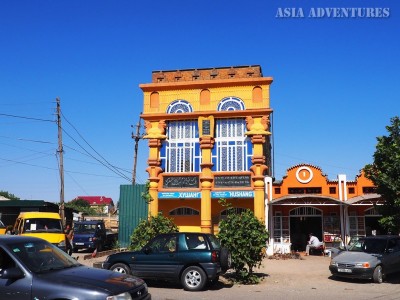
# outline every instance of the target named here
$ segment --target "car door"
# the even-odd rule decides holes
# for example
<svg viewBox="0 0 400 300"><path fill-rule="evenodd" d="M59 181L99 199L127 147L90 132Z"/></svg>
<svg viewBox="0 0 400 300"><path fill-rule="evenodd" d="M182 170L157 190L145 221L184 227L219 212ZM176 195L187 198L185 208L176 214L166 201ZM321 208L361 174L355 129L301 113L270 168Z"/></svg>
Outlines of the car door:
<svg viewBox="0 0 400 300"><path fill-rule="evenodd" d="M170 234L168 235L161 235L152 240L145 248L133 257L132 270L133 275L143 278L154 278L171 279L176 278L180 268L179 259L178 238L177 234Z"/></svg>
<svg viewBox="0 0 400 300"><path fill-rule="evenodd" d="M387 275L388 274L400 271L400 245L398 242L399 239L394 238L390 238L387 242L387 246L384 255L383 253L382 262L384 267L384 271Z"/></svg>
<svg viewBox="0 0 400 300"><path fill-rule="evenodd" d="M31 292L32 278L28 271L22 269L20 265L6 252L7 251L0 246L0 300L22 300L31 299ZM18 268L24 272L25 276L19 279L8 279L2 278L3 270L11 268Z"/></svg>

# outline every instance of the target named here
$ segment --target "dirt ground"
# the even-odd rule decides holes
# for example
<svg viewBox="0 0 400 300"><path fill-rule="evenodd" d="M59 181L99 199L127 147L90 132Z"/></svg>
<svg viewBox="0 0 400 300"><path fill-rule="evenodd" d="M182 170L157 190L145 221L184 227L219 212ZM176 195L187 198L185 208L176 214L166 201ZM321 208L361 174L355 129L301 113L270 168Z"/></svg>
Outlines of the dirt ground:
<svg viewBox="0 0 400 300"><path fill-rule="evenodd" d="M389 276L385 282L381 284L376 284L369 281L353 280L341 280L332 278L328 268L330 261L330 257L316 256L305 256L301 255L299 259L273 259L267 258L263 261L262 268L253 270L264 278L259 285L246 285L232 284L228 280L221 278L218 284L201 292L186 292L177 284L163 283L165 282L148 283L150 291L152 295L152 299L175 300L192 299L246 299L282 299L286 300L295 299L317 299L321 300L336 299L400 299L400 274ZM82 259L85 254L79 253L79 261L84 264L89 266L104 260L105 256L87 259Z"/></svg>

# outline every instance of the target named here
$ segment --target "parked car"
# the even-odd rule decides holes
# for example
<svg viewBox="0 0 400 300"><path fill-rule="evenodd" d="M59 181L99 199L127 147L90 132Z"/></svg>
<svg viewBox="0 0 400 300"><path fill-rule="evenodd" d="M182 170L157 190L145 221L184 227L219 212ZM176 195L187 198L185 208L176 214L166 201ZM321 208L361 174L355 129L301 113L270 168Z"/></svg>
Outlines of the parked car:
<svg viewBox="0 0 400 300"><path fill-rule="evenodd" d="M332 258L336 256L341 253L341 252L346 251L355 243L362 237L360 236L356 236L352 237L347 245L341 245L338 247L334 247L329 249L330 255Z"/></svg>
<svg viewBox="0 0 400 300"><path fill-rule="evenodd" d="M400 236L385 235L381 236L371 236L361 238L356 242L346 251L342 252L332 259L329 268L333 276L350 278L367 279L371 279L376 283L382 283L386 275L391 273L400 272Z"/></svg>
<svg viewBox="0 0 400 300"><path fill-rule="evenodd" d="M218 282L219 276L225 272L230 268L231 262L230 254L228 250L220 245L219 241L213 234L197 233L187 233L181 232L177 233L162 234L158 235L153 239L140 251L131 251L116 253L108 256L102 264L102 268L126 274L132 274L145 279L167 280L180 282L185 290L192 291L198 291L203 289L208 281L212 283Z"/></svg>
<svg viewBox="0 0 400 300"><path fill-rule="evenodd" d="M147 285L143 280L133 276L84 266L57 247L42 239L33 237L6 235L2 235L0 239L0 300L58 299L71 300L114 300L151 299L151 295L148 291Z"/></svg>
<svg viewBox="0 0 400 300"><path fill-rule="evenodd" d="M109 249L113 247L116 243L118 239L118 233L107 230L105 226L104 221L100 220L95 220L91 221L87 220L88 221L80 221L74 223L74 228L73 247L75 252L80 249L84 249L101 251L108 248Z"/></svg>

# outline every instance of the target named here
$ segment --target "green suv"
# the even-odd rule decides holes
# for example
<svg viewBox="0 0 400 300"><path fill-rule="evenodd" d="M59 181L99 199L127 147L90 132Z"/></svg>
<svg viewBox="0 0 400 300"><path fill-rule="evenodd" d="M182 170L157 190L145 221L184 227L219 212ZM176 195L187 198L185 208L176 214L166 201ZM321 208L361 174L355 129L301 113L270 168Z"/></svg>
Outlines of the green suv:
<svg viewBox="0 0 400 300"><path fill-rule="evenodd" d="M218 282L219 276L231 267L231 257L229 251L225 248L221 246L219 241L213 234L177 232L177 233L161 234L152 239L141 251L129 251L116 253L108 256L102 264L102 268L122 273L131 274L146 279L159 279L180 282L185 290L192 291L198 291L203 289L207 282L215 283Z"/></svg>

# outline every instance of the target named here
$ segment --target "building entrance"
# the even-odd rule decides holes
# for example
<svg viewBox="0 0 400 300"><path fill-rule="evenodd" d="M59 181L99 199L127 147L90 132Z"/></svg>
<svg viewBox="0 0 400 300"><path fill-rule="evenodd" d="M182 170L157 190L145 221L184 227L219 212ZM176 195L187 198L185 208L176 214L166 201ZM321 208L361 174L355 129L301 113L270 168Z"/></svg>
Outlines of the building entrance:
<svg viewBox="0 0 400 300"><path fill-rule="evenodd" d="M322 211L313 207L306 206L302 206L294 209L289 212L290 218L290 240L292 244L292 250L297 251L304 251L306 247L309 238L307 234L312 233L322 241Z"/></svg>
<svg viewBox="0 0 400 300"><path fill-rule="evenodd" d="M305 216L303 217L290 217L290 238L292 245L292 250L297 251L305 251L306 246L309 238L308 234L313 233L322 242L322 216Z"/></svg>

